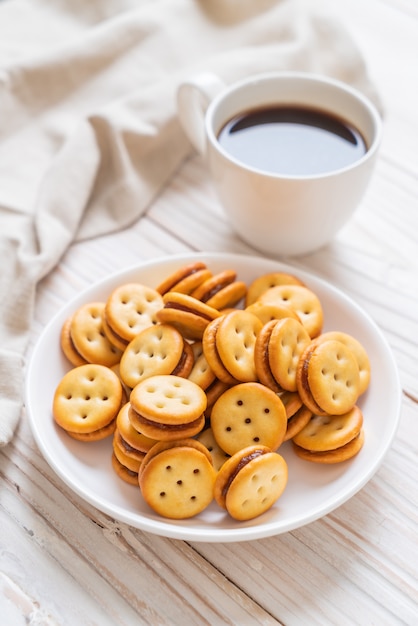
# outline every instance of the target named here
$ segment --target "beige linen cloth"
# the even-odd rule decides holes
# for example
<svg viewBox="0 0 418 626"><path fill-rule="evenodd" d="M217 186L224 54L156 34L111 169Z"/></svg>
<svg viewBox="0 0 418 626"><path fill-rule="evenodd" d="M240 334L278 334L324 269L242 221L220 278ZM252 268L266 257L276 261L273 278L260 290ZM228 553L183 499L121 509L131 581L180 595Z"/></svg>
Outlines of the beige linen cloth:
<svg viewBox="0 0 418 626"><path fill-rule="evenodd" d="M2 0L0 7L0 446L10 442L22 412L25 360L37 284L52 269L71 243L125 228L137 220L192 150L176 118L176 88L182 79L201 70L214 71L227 83L256 72L294 68L331 75L358 87L376 101L376 95L361 54L344 28L325 16L313 14L314 3L286 0Z"/></svg>

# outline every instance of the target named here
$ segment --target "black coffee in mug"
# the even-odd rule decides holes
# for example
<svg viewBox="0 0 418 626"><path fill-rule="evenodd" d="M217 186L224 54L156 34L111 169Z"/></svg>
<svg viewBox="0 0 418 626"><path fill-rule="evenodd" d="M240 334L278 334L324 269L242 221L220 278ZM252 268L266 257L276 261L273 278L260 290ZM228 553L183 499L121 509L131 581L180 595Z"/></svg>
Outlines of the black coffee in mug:
<svg viewBox="0 0 418 626"><path fill-rule="evenodd" d="M246 112L231 119L221 130L218 136L219 143L232 157L248 166L263 172L284 175L315 175L328 173L348 166L361 158L367 151L366 143L358 130L343 120L320 110L296 106L279 106L270 107Z"/></svg>

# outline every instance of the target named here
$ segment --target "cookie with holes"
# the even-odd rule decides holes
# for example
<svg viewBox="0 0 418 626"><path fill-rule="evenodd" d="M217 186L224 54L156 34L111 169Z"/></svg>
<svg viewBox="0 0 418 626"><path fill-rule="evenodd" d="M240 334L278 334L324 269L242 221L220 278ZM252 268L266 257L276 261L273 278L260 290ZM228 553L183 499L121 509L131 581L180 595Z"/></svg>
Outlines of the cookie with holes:
<svg viewBox="0 0 418 626"><path fill-rule="evenodd" d="M216 478L214 490L214 497L217 503L228 512L231 517L237 520L242 521L253 519L261 515L271 508L283 494L288 481L288 468L285 459L278 453L265 446L253 445L245 448L237 452L226 461L219 470Z"/></svg>
<svg viewBox="0 0 418 626"><path fill-rule="evenodd" d="M196 261L182 266L174 271L163 280L156 288L157 292L163 295L169 292L173 291L190 295L199 285L212 276L212 272L207 267L205 263L201 261Z"/></svg>
<svg viewBox="0 0 418 626"><path fill-rule="evenodd" d="M61 328L60 337L60 344L62 351L70 363L75 367L86 364L87 362L76 349L72 340L71 335L71 331L72 315L66 319Z"/></svg>
<svg viewBox="0 0 418 626"><path fill-rule="evenodd" d="M363 426L363 415L361 409L357 406L355 406L346 413L341 415L313 415L305 427L296 435L293 438L294 443L298 446L312 452L323 452L340 448L358 436Z"/></svg>
<svg viewBox="0 0 418 626"><path fill-rule="evenodd" d="M357 436L345 444L335 449L323 451L311 451L299 446L293 442L293 447L294 451L299 458L311 462L329 465L339 463L350 460L358 454L363 447L365 439L364 429L362 428Z"/></svg>
<svg viewBox="0 0 418 626"><path fill-rule="evenodd" d="M155 289L139 283L127 283L119 286L113 290L106 301L104 313L104 330L110 341L120 349L124 350L130 341L140 332L145 328L157 323L156 312L163 307L163 302L162 297Z"/></svg>
<svg viewBox="0 0 418 626"><path fill-rule="evenodd" d="M358 363L351 350L348 346L334 339L321 342L312 341L300 357L296 374L298 392L303 402L314 414L323 415L340 415L346 413L356 404L360 390L360 381Z"/></svg>
<svg viewBox="0 0 418 626"><path fill-rule="evenodd" d="M242 281L237 280L237 273L233 270L225 270L212 276L206 280L198 287L193 291L191 295L212 307L218 310L236 307L245 296L247 292L247 285Z"/></svg>
<svg viewBox="0 0 418 626"><path fill-rule="evenodd" d="M317 295L311 290L305 286L294 284L287 284L285 285L278 285L269 289L259 296L259 301L263 303L275 303L281 306L284 306L296 313L301 322L304 326L309 334L310 338L314 338L320 334L322 330L324 314L321 302Z"/></svg>
<svg viewBox="0 0 418 626"><path fill-rule="evenodd" d="M162 323L170 324L179 330L184 337L189 340L201 340L205 329L209 323L220 315L218 310L199 300L187 294L170 291L163 295L164 306L157 314L158 320Z"/></svg>
<svg viewBox="0 0 418 626"><path fill-rule="evenodd" d="M191 347L178 330L171 325L158 323L143 330L128 344L120 360L120 376L124 383L131 389L142 380L151 376L162 374L172 374L187 377L191 371L194 361L194 356Z"/></svg>
<svg viewBox="0 0 418 626"><path fill-rule="evenodd" d="M117 414L121 407L123 396L122 385L118 377L110 368L97 364L86 364L72 369L65 374L58 384L54 393L52 410L55 422L73 437L81 440L90 441L101 439L114 433Z"/></svg>
<svg viewBox="0 0 418 626"><path fill-rule="evenodd" d="M196 439L205 446L210 453L214 467L218 471L225 461L230 457L218 444L215 438L211 427L209 426L196 436Z"/></svg>
<svg viewBox="0 0 418 626"><path fill-rule="evenodd" d="M264 302L257 301L252 304L245 307L246 311L254 314L265 324L273 320L277 320L287 318L292 318L299 321L299 318L295 312L290 308L274 302Z"/></svg>
<svg viewBox="0 0 418 626"><path fill-rule="evenodd" d="M188 375L188 378L197 384L203 389L205 390L214 382L216 377L208 362L203 350L202 341L196 341L191 344L194 360L192 369Z"/></svg>
<svg viewBox="0 0 418 626"><path fill-rule="evenodd" d="M156 375L141 381L133 389L130 396L130 404L129 417L132 425L136 430L153 439L165 441L170 441L186 437L192 437L200 432L205 424L204 412L207 405L206 395L199 385L185 378L173 375Z"/></svg>
<svg viewBox="0 0 418 626"><path fill-rule="evenodd" d="M256 302L262 294L271 288L276 286L293 284L298 285L305 286L302 280L296 276L287 272L278 271L261 275L253 280L248 287L245 303L246 307Z"/></svg>
<svg viewBox="0 0 418 626"><path fill-rule="evenodd" d="M157 441L157 440L148 437L133 427L129 417L130 403L129 401L122 406L117 416L116 423L116 431L118 432L117 441L119 448L128 454L132 452L134 456L139 456L146 454L149 450ZM138 455L134 453L137 452L142 453Z"/></svg>
<svg viewBox="0 0 418 626"><path fill-rule="evenodd" d="M104 319L105 302L89 302L79 307L72 316L70 326L70 333L71 341L75 351L88 363L96 363L110 367L119 362L123 352L111 342L105 334L103 321Z"/></svg>
<svg viewBox="0 0 418 626"><path fill-rule="evenodd" d="M261 342L261 346L256 346L256 368L261 381L262 379L261 372L268 370L280 389L287 391L297 391L296 376L296 372L300 357L305 349L311 341L307 330L300 321L289 318L280 320L276 320L267 324L264 328L270 331L262 342L259 336L256 340Z"/></svg>
<svg viewBox="0 0 418 626"><path fill-rule="evenodd" d="M238 384L226 390L218 399L213 406L210 418L210 423L215 439L222 450L231 455L241 449L251 445L258 444L267 446L275 451L283 442L287 426L287 417L285 408L279 396L274 392L257 381Z"/></svg>
<svg viewBox="0 0 418 626"><path fill-rule="evenodd" d="M202 339L202 349L209 366L214 373L218 381L228 386L236 384L239 382L226 368L223 363L219 354L217 346L217 333L224 314L216 318L209 323L205 329Z"/></svg>
<svg viewBox="0 0 418 626"><path fill-rule="evenodd" d="M213 466L210 454L204 445L192 438L185 438L174 442L158 442L146 455L141 465L138 480L142 495L146 503L156 512L163 517L173 519L185 519L193 517L200 513L212 502L216 471Z"/></svg>
<svg viewBox="0 0 418 626"><path fill-rule="evenodd" d="M220 359L224 367L233 378L241 382L257 381L258 379L255 366L254 353L257 336L261 330L263 325L259 318L254 315L243 310L237 309L223 315L216 333L216 349Z"/></svg>
<svg viewBox="0 0 418 626"><path fill-rule="evenodd" d="M315 340L317 342L323 342L331 339L336 340L346 345L352 352L357 362L359 370L360 385L359 392L360 395L366 391L370 383L371 375L371 364L366 350L362 343L350 334L340 331L328 331L318 336Z"/></svg>

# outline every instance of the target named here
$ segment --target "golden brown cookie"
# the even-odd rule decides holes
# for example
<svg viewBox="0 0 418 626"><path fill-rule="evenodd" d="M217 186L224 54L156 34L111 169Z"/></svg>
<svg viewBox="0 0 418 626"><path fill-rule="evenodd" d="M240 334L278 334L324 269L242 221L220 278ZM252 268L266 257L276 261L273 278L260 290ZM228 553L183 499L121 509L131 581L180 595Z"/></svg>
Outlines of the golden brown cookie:
<svg viewBox="0 0 418 626"><path fill-rule="evenodd" d="M68 317L62 326L60 336L60 342L61 348L64 354L68 360L72 365L76 367L87 363L86 359L83 358L76 349L73 342L71 338L71 328L72 316Z"/></svg>
<svg viewBox="0 0 418 626"><path fill-rule="evenodd" d="M344 445L336 449L327 451L310 451L298 446L293 442L293 447L294 451L298 457L306 461L324 464L332 464L344 462L352 458L358 454L363 447L365 438L363 429L361 429L360 433L353 439Z"/></svg>
<svg viewBox="0 0 418 626"><path fill-rule="evenodd" d="M157 375L143 380L137 384L131 392L129 417L133 427L147 436L156 440L169 441L186 437L192 437L200 432L203 428L205 423L204 412L207 405L207 401L205 393L199 386L188 379L172 375Z"/></svg>
<svg viewBox="0 0 418 626"><path fill-rule="evenodd" d="M334 340L329 340L322 342L312 342L306 348L299 361L297 371L297 384L298 392L304 404L315 414L322 415L329 414L334 415L347 413L356 403L359 395L360 384L358 364L352 352L346 345Z"/></svg>
<svg viewBox="0 0 418 626"><path fill-rule="evenodd" d="M214 468L218 471L223 464L231 456L220 448L213 434L212 427L207 427L195 437L200 442L207 448L211 455L212 461Z"/></svg>
<svg viewBox="0 0 418 626"><path fill-rule="evenodd" d="M138 472L130 469L121 462L117 457L113 451L111 454L111 461L113 469L118 476L125 482L134 486L138 487Z"/></svg>
<svg viewBox="0 0 418 626"><path fill-rule="evenodd" d="M134 428L130 420L130 403L128 402L121 407L116 420L116 426L119 434L118 443L124 452L128 453L131 451L138 451L144 454L148 452L151 447L158 441L148 437Z"/></svg>
<svg viewBox="0 0 418 626"><path fill-rule="evenodd" d="M359 393L360 395L364 393L370 384L371 372L371 367L369 358L366 350L360 342L350 334L340 331L330 331L323 333L314 340L320 342L326 341L331 339L339 341L347 346L352 352L357 361L359 369L360 384Z"/></svg>
<svg viewBox="0 0 418 626"><path fill-rule="evenodd" d="M304 283L296 276L287 272L278 271L261 275L252 281L248 288L245 304L247 307L257 301L262 294L269 289L276 286L294 284L304 286Z"/></svg>
<svg viewBox="0 0 418 626"><path fill-rule="evenodd" d="M187 377L192 369L194 360L191 348L178 330L171 325L158 323L143 330L128 344L120 360L120 374L123 381L131 389L143 379L159 374L173 374Z"/></svg>
<svg viewBox="0 0 418 626"><path fill-rule="evenodd" d="M202 341L196 341L190 346L193 353L193 358L194 360L192 369L188 376L189 379L199 385L201 388L206 390L214 381L216 377L209 365L203 350Z"/></svg>
<svg viewBox="0 0 418 626"><path fill-rule="evenodd" d="M224 315L223 315L211 321L205 329L202 339L202 346L205 357L211 369L214 373L217 379L226 385L233 385L239 382L225 367L220 357L217 346L217 334L219 327Z"/></svg>
<svg viewBox="0 0 418 626"><path fill-rule="evenodd" d="M70 328L71 339L75 349L82 358L89 363L96 363L110 367L120 361L122 351L113 345L109 340L104 332L103 323L105 304L104 302L91 302L81 306L73 315Z"/></svg>
<svg viewBox="0 0 418 626"><path fill-rule="evenodd" d="M164 294L163 298L164 302L164 307L157 312L157 317L160 322L173 325L187 340L201 340L205 329L210 322L220 315L219 311L189 295L171 291Z"/></svg>
<svg viewBox="0 0 418 626"><path fill-rule="evenodd" d="M212 307L220 311L227 308L235 307L244 297L247 291L247 287L245 283L237 280L237 273L233 270L225 270L212 276L202 283L198 288L193 291L191 295Z"/></svg>
<svg viewBox="0 0 418 626"><path fill-rule="evenodd" d="M283 390L273 375L271 370L269 358L269 347L271 334L278 320L274 319L265 323L262 327L256 338L254 349L254 364L257 377L259 381L270 389L278 393L282 392Z"/></svg>
<svg viewBox="0 0 418 626"><path fill-rule="evenodd" d="M307 331L301 322L290 318L286 318L281 320L276 321L271 331L267 350L269 363L272 375L282 389L293 392L297 390L296 374L300 357L306 348L310 343L310 337Z"/></svg>
<svg viewBox="0 0 418 626"><path fill-rule="evenodd" d="M87 364L72 369L63 376L56 388L53 400L53 415L56 422L59 426L70 433L83 435L94 433L98 434L101 429L106 429L107 436L113 432L114 428L109 425L115 420L121 406L122 398L122 386L118 377L110 368L97 364ZM95 435L90 438L95 439Z"/></svg>
<svg viewBox="0 0 418 626"><path fill-rule="evenodd" d="M292 284L286 285L279 285L271 288L266 291L259 297L259 301L263 303L273 303L290 308L294 312L295 312L312 339L321 333L323 324L323 312L322 305L317 295L311 290L304 286Z"/></svg>
<svg viewBox="0 0 418 626"><path fill-rule="evenodd" d="M254 353L257 336L262 328L262 322L254 315L242 310L235 310L222 316L219 326L216 333L216 346L217 352L224 367L234 379L243 382L257 381L257 374L255 366Z"/></svg>
<svg viewBox="0 0 418 626"><path fill-rule="evenodd" d="M70 437L79 441L90 442L99 441L111 436L114 434L116 427L116 419L113 419L109 424L92 432L86 433L72 432L68 430L66 432Z"/></svg>
<svg viewBox="0 0 418 626"><path fill-rule="evenodd" d="M144 458L146 453L138 450L126 444L126 441L122 437L118 428L116 428L113 437L113 450L120 462L130 469L138 473L141 463Z"/></svg>
<svg viewBox="0 0 418 626"><path fill-rule="evenodd" d="M224 392L215 403L212 409L210 421L215 439L220 447L227 453L231 455L241 449L254 444L264 445L274 450L280 446L284 438L287 426L287 418L284 406L278 395L263 385L257 382L249 382L235 385Z"/></svg>
<svg viewBox="0 0 418 626"><path fill-rule="evenodd" d="M205 411L205 415L208 420L210 417L213 406L218 398L228 389L232 386L216 378L211 385L205 390L207 399L207 407Z"/></svg>
<svg viewBox="0 0 418 626"><path fill-rule="evenodd" d="M104 312L104 330L110 341L123 351L130 341L140 332L144 329L157 323L156 312L163 307L163 300L161 295L154 289L139 283L127 283L119 286L111 292L106 302Z"/></svg>
<svg viewBox="0 0 418 626"><path fill-rule="evenodd" d="M173 519L187 519L200 513L213 501L213 491L216 473L211 461L211 457L203 445L196 441L187 438L169 445L165 443L156 444L146 456L142 464L139 475L139 483L142 495L146 503L156 512L163 517Z"/></svg>
<svg viewBox="0 0 418 626"><path fill-rule="evenodd" d="M336 449L341 447L359 435L363 425L363 417L362 412L358 406L354 406L351 410L344 414L340 415L313 415L307 424L293 439L294 443L300 447L315 452L322 452Z"/></svg>
<svg viewBox="0 0 418 626"><path fill-rule="evenodd" d="M284 405L286 412L287 418L288 420L294 415L302 408L303 404L301 399L298 393L294 392L284 391L279 394L280 398Z"/></svg>
<svg viewBox="0 0 418 626"><path fill-rule="evenodd" d="M291 317L292 318L299 321L298 315L290 308L273 302L264 302L257 301L246 307L245 310L257 316L263 324L273 320L277 320Z"/></svg>
<svg viewBox="0 0 418 626"><path fill-rule="evenodd" d="M298 434L309 422L312 416L312 412L306 407L303 404L298 410L289 417L288 417L286 433L284 438L284 442L290 440Z"/></svg>
<svg viewBox="0 0 418 626"><path fill-rule="evenodd" d="M155 289L162 295L166 294L167 292L174 291L180 293L191 294L193 290L197 288L201 283L209 278L212 274L204 262L196 261L197 262L192 262L181 267L165 278Z"/></svg>
<svg viewBox="0 0 418 626"><path fill-rule="evenodd" d="M217 475L214 490L214 497L217 503L228 512L231 517L239 521L254 519L268 510L279 499L286 487L288 479L288 470L286 462L282 456L265 446L256 445L245 448L237 452L221 466Z"/></svg>

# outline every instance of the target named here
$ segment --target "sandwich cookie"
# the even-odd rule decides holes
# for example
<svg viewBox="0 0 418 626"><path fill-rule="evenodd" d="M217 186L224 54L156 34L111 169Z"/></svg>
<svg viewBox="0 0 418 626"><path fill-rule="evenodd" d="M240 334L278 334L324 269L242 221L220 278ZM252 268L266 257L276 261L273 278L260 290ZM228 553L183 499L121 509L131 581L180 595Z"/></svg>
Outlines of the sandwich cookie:
<svg viewBox="0 0 418 626"><path fill-rule="evenodd" d="M255 445L244 448L237 452L226 461L219 470L216 478L214 490L214 497L217 503L228 512L231 517L240 521L250 520L266 512L280 498L286 487L288 480L288 470L287 463L281 455L265 446Z"/></svg>
<svg viewBox="0 0 418 626"><path fill-rule="evenodd" d="M194 363L194 357L191 347L178 330L171 325L158 323L143 330L128 344L120 360L120 375L124 383L131 389L142 380L151 376L161 374L172 374L187 377L190 373Z"/></svg>
<svg viewBox="0 0 418 626"><path fill-rule="evenodd" d="M288 308L295 312L303 325L306 329L311 339L316 337L321 333L323 324L323 312L322 305L317 295L307 287L301 285L291 284L274 286L260 295L259 301L263 303L275 303Z"/></svg>
<svg viewBox="0 0 418 626"><path fill-rule="evenodd" d="M286 410L279 396L259 382L250 382L237 384L225 391L218 399L213 406L210 419L211 428L216 441L222 450L231 455L243 448L256 444L264 445L275 451L283 442L287 426Z"/></svg>
<svg viewBox="0 0 418 626"><path fill-rule="evenodd" d="M72 316L66 319L61 329L60 336L60 343L62 351L70 363L75 367L86 364L87 362L76 349L72 340L71 335L71 330Z"/></svg>
<svg viewBox="0 0 418 626"><path fill-rule="evenodd" d="M257 375L255 366L254 355L255 345L257 337L263 326L261 321L254 315L243 310L237 309L223 315L219 324L215 337L216 345L216 349L223 366L232 377L241 382L257 381Z"/></svg>
<svg viewBox="0 0 418 626"><path fill-rule="evenodd" d="M118 287L111 293L106 302L104 313L104 330L110 341L120 349L124 350L130 341L142 330L157 323L156 312L163 307L163 303L162 296L154 289L139 283L127 283Z"/></svg>
<svg viewBox="0 0 418 626"><path fill-rule="evenodd" d="M110 367L120 361L122 351L109 341L104 331L104 327L103 323L105 306L105 302L92 302L81 306L73 315L71 321L70 330L71 340L75 350L87 363L95 363Z"/></svg>
<svg viewBox="0 0 418 626"><path fill-rule="evenodd" d="M287 318L291 318L300 321L296 313L288 307L272 302L264 302L257 301L246 307L245 310L257 316L263 324L265 324L273 320L277 320Z"/></svg>
<svg viewBox="0 0 418 626"><path fill-rule="evenodd" d="M294 451L300 458L319 463L335 463L350 459L359 452L364 443L363 416L359 407L355 406L344 415L331 415L325 416L313 415L308 423L298 434L293 437Z"/></svg>
<svg viewBox="0 0 418 626"><path fill-rule="evenodd" d="M54 394L52 411L55 422L70 435L80 440L91 441L100 440L114 433L117 415L121 407L123 397L122 386L118 377L110 368L97 364L87 364L72 369L64 375L57 386Z"/></svg>
<svg viewBox="0 0 418 626"><path fill-rule="evenodd" d="M307 347L301 356L297 368L297 389L302 401L314 414L323 415L340 415L348 412L356 403L359 395L360 381L358 364L351 350L344 344L334 339L321 342L312 341Z"/></svg>
<svg viewBox="0 0 418 626"><path fill-rule="evenodd" d="M113 468L119 477L130 484L138 486L138 473L142 462L146 454L157 441L147 437L134 429L130 422L129 415L130 404L126 402L120 410L116 419L116 427L113 438L112 464Z"/></svg>
<svg viewBox="0 0 418 626"><path fill-rule="evenodd" d="M161 310L157 312L157 317L160 323L170 324L179 330L185 339L192 340L201 340L205 329L209 323L220 315L219 311L189 295L170 291L163 295L164 306Z"/></svg>
<svg viewBox="0 0 418 626"><path fill-rule="evenodd" d="M202 344L203 352L211 370L214 372L217 380L227 386L233 385L239 382L225 367L220 357L217 346L217 333L221 322L225 314L224 314L211 321L205 329L202 339Z"/></svg>
<svg viewBox="0 0 418 626"><path fill-rule="evenodd" d="M237 273L233 270L226 270L212 276L203 282L198 288L193 291L191 295L212 307L220 311L224 309L235 307L245 296L247 292L247 288L246 283L237 280Z"/></svg>
<svg viewBox="0 0 418 626"><path fill-rule="evenodd" d="M201 388L205 390L214 382L216 377L209 365L203 350L202 341L197 341L192 343L191 347L194 359L193 366L188 376L188 379L198 384Z"/></svg>
<svg viewBox="0 0 418 626"><path fill-rule="evenodd" d="M305 286L302 280L290 273L278 271L261 275L259 276L251 282L248 288L245 303L246 308L257 301L261 295L269 289L276 286L293 284L298 285Z"/></svg>
<svg viewBox="0 0 418 626"><path fill-rule="evenodd" d="M156 375L141 381L134 388L131 393L130 402L129 418L133 427L140 432L149 437L157 440L170 441L186 437L192 437L200 432L205 424L204 412L207 405L207 401L205 393L198 385L188 379L173 375Z"/></svg>
<svg viewBox="0 0 418 626"><path fill-rule="evenodd" d="M298 363L301 355L311 341L310 337L306 329L300 321L290 318L268 322L263 328L263 332L257 337L255 351L256 370L260 380L269 386L272 378L278 389L294 392L297 390L296 375Z"/></svg>
<svg viewBox="0 0 418 626"><path fill-rule="evenodd" d="M371 364L367 352L362 344L355 338L349 334L341 331L328 331L318 336L315 340L317 342L323 342L331 339L336 340L346 345L352 352L357 362L359 370L359 382L360 380L359 395L363 394L369 386L371 377Z"/></svg>
<svg viewBox="0 0 418 626"><path fill-rule="evenodd" d="M171 274L156 287L157 292L163 295L171 291L173 291L190 295L199 285L212 276L212 272L207 268L206 264L200 261L196 261L196 262L184 265Z"/></svg>
<svg viewBox="0 0 418 626"><path fill-rule="evenodd" d="M205 446L196 440L187 438L172 442L158 442L146 455L141 466L138 480L142 495L146 503L156 512L163 517L173 519L185 519L193 517L200 513L212 502L216 471L213 467L211 457Z"/></svg>
<svg viewBox="0 0 418 626"><path fill-rule="evenodd" d="M196 436L196 439L205 446L210 453L212 461L214 468L218 471L223 464L231 456L220 448L213 434L212 428L209 426Z"/></svg>

